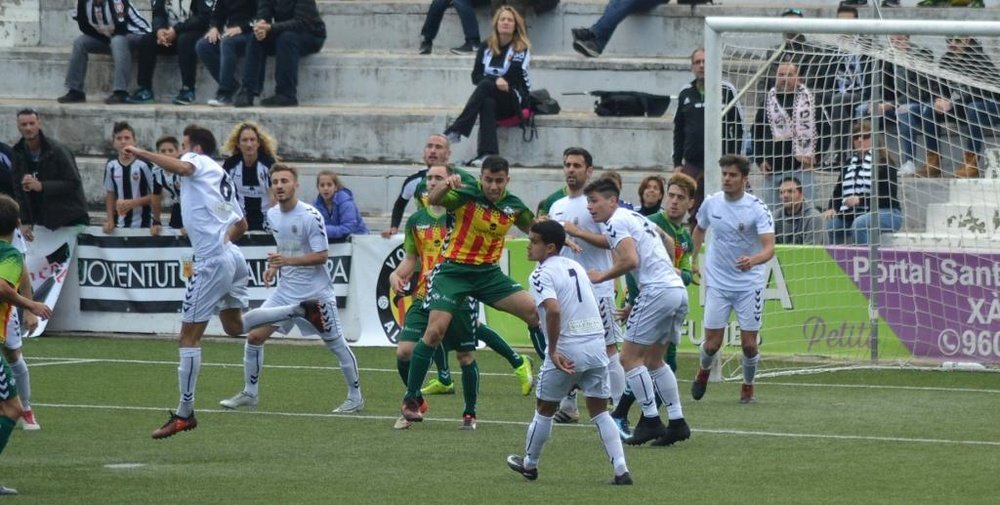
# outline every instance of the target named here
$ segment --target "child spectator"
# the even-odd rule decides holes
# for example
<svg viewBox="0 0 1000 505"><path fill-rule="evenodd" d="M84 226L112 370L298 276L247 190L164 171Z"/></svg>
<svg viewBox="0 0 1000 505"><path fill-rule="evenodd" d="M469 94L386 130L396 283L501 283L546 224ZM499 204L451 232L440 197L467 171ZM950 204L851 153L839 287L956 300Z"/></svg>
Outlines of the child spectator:
<svg viewBox="0 0 1000 505"><path fill-rule="evenodd" d="M131 0L77 0L76 18L81 34L74 41L65 82L68 92L56 100L60 103L78 103L87 101L84 89L89 53L111 54L114 62L113 93L105 100L106 104L124 104L128 97L128 87L131 76L132 50L137 47L144 34L150 33L151 29L149 22L143 18Z"/></svg>
<svg viewBox="0 0 1000 505"><path fill-rule="evenodd" d="M280 161L276 153L277 143L261 126L253 122L247 121L239 124L232 130L223 147L224 152L233 153L223 163L223 167L235 185L238 199L248 223L248 230L263 231L266 211L272 204L269 174L270 168L276 161Z"/></svg>
<svg viewBox="0 0 1000 505"><path fill-rule="evenodd" d="M155 222L160 220L162 205L162 196L165 191L172 199L169 227L175 229L183 229L183 222L181 217L180 190L181 185L180 176L165 170L158 166L154 166L154 192L151 205ZM174 136L163 136L157 140L155 145L158 153L175 158L180 158L179 142ZM151 235L159 235L160 227L157 223L151 227Z"/></svg>
<svg viewBox="0 0 1000 505"><path fill-rule="evenodd" d="M352 234L367 234L368 230L353 198L352 192L341 184L338 176L333 171L325 170L318 173L317 182L318 195L313 204L324 217L328 238L335 241L346 241L348 236Z"/></svg>
<svg viewBox="0 0 1000 505"><path fill-rule="evenodd" d="M195 45L208 28L209 17L213 10L214 0L189 0L189 9L183 7L184 0L152 0L153 32L143 36L138 46L138 90L128 98L128 103L151 103L154 99L152 82L158 54L177 54L181 75L182 87L171 102L176 105L189 105L195 102L195 88L197 61Z"/></svg>
<svg viewBox="0 0 1000 505"><path fill-rule="evenodd" d="M154 183L152 168L147 162L137 159L132 155L124 151L125 147L135 145L135 131L127 122L116 122L113 128L113 144L118 156L106 162L104 184L106 192L106 203L107 217L103 227L104 233L111 233L114 228L150 228L152 224L160 224L159 219L154 220L151 206Z"/></svg>
<svg viewBox="0 0 1000 505"><path fill-rule="evenodd" d="M256 0L216 0L215 7L211 14L209 30L196 45L197 54L218 85L216 96L206 102L211 106L223 106L232 105L234 95L239 89L239 83L235 80L236 66L239 57L245 54L247 46L253 38L252 22L256 12L257 4Z"/></svg>

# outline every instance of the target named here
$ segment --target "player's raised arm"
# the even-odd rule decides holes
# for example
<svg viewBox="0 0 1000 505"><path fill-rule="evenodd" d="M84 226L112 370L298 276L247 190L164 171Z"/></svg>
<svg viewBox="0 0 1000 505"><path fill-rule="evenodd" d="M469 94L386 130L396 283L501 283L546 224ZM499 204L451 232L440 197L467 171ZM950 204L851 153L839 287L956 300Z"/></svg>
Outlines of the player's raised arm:
<svg viewBox="0 0 1000 505"><path fill-rule="evenodd" d="M172 173L183 176L189 176L193 174L195 169L194 165L173 157L153 152L134 146L126 146L124 151L138 158L156 165Z"/></svg>

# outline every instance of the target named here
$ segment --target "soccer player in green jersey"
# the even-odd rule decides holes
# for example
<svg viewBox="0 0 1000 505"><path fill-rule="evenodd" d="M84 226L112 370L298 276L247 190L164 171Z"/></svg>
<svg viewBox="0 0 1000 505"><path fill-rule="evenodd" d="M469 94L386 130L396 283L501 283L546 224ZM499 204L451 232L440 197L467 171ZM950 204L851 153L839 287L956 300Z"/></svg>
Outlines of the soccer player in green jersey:
<svg viewBox="0 0 1000 505"><path fill-rule="evenodd" d="M498 264L503 252L507 232L514 226L526 232L533 220L533 214L519 198L506 191L509 180L509 164L503 157L492 155L483 160L479 182L475 186L465 185L459 175L450 175L443 185L435 187L427 197L431 205L439 205L447 209L453 224L442 253L443 260L433 269L424 306L429 310L427 328L420 342L415 346L411 360L407 389L401 410L404 418L412 422L421 421L425 409L420 387L435 349L440 345L455 314L469 311L464 300L470 295L497 309L513 314L527 323L530 333L540 333L538 315L531 297L520 285L502 272Z"/></svg>
<svg viewBox="0 0 1000 505"><path fill-rule="evenodd" d="M8 320L15 307L20 307L42 318L48 319L52 313L51 309L42 303L21 296L18 292L18 286L21 281L24 267L22 254L11 243L15 229L19 226L19 205L7 195L0 195L0 313L4 322ZM22 416L23 408L11 370L5 358L0 353L0 454L6 446L18 419ZM17 490L0 485L0 495L17 495ZM6 323L0 326L0 346L6 339Z"/></svg>
<svg viewBox="0 0 1000 505"><path fill-rule="evenodd" d="M687 226L687 215L694 205L697 188L697 183L692 177L677 171L668 181L666 198L667 204L665 210L646 217L670 236L674 242L673 258L674 266L686 286L691 284L693 278L692 269L693 241L692 236ZM636 400L631 391L626 391L621 400L615 407L612 416L623 438L627 438L630 434L628 427L629 423L627 417L629 410ZM628 299L625 306L619 315L622 320L626 320L638 294L638 286L632 276L628 275L626 279L628 294ZM674 372L677 368L676 344L670 343L663 359Z"/></svg>

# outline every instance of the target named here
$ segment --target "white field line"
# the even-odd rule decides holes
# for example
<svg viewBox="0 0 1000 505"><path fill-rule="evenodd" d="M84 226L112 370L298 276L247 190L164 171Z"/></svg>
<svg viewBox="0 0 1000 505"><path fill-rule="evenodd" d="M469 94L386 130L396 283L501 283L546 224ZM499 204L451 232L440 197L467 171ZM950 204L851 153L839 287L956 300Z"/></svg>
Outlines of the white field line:
<svg viewBox="0 0 1000 505"><path fill-rule="evenodd" d="M1000 394L1000 389L965 388L877 385L846 384L800 383L757 381L758 384L764 384L773 386L858 389L883 390L903 390L933 392L952 392ZM104 363L155 365L163 365L176 366L178 361L137 360L106 358L79 358L32 356L31 367L44 366L46 361L52 361L56 364L81 364ZM327 371L340 371L339 366L275 365L267 364L268 369L308 370ZM209 363L203 362L202 367L243 368L243 363ZM363 368L359 367L359 372L398 373L396 369ZM512 373L479 372L481 376L495 376L504 377L511 376ZM689 382L691 381L677 378L679 382ZM537 362L533 368L537 372Z"/></svg>
<svg viewBox="0 0 1000 505"><path fill-rule="evenodd" d="M920 438L846 435L803 433L788 433L722 429L691 429L696 433L705 433L723 435L752 436L765 436L779 438L829 439L872 442L889 442L946 445L964 445L1000 447L1000 441L930 439ZM320 413L304 413L254 410L250 411L236 411L217 409L200 409L196 411L202 414L207 413L233 415L255 415L300 418L332 418L394 421L397 416ZM159 407L44 403L33 403L33 405L48 408L163 412L168 408ZM477 420L478 424L528 426L529 422L515 421ZM452 418L435 418L425 417L424 420L430 422L442 422L458 424L459 420ZM573 428L592 429L589 424L577 424L573 425L561 425L561 427Z"/></svg>
<svg viewBox="0 0 1000 505"><path fill-rule="evenodd" d="M68 359L64 360L48 361L36 362L32 361L31 366L33 368L47 366L67 365L84 364L96 362L100 360L90 359Z"/></svg>

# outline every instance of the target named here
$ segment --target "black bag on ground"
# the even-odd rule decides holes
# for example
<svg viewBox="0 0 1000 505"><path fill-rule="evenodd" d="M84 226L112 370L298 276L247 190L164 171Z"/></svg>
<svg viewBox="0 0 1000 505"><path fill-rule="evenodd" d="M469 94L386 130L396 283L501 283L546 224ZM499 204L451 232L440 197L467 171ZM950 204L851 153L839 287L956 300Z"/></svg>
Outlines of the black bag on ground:
<svg viewBox="0 0 1000 505"><path fill-rule="evenodd" d="M629 91L591 91L589 94L598 98L595 104L595 113L600 116L633 117L643 116L652 117L659 117L664 115L670 104L671 96L655 95L646 93Z"/></svg>
<svg viewBox="0 0 1000 505"><path fill-rule="evenodd" d="M558 114L561 110L559 103L551 97L550 93L545 89L539 89L530 91L530 101L529 99L530 108L538 115L553 115Z"/></svg>

